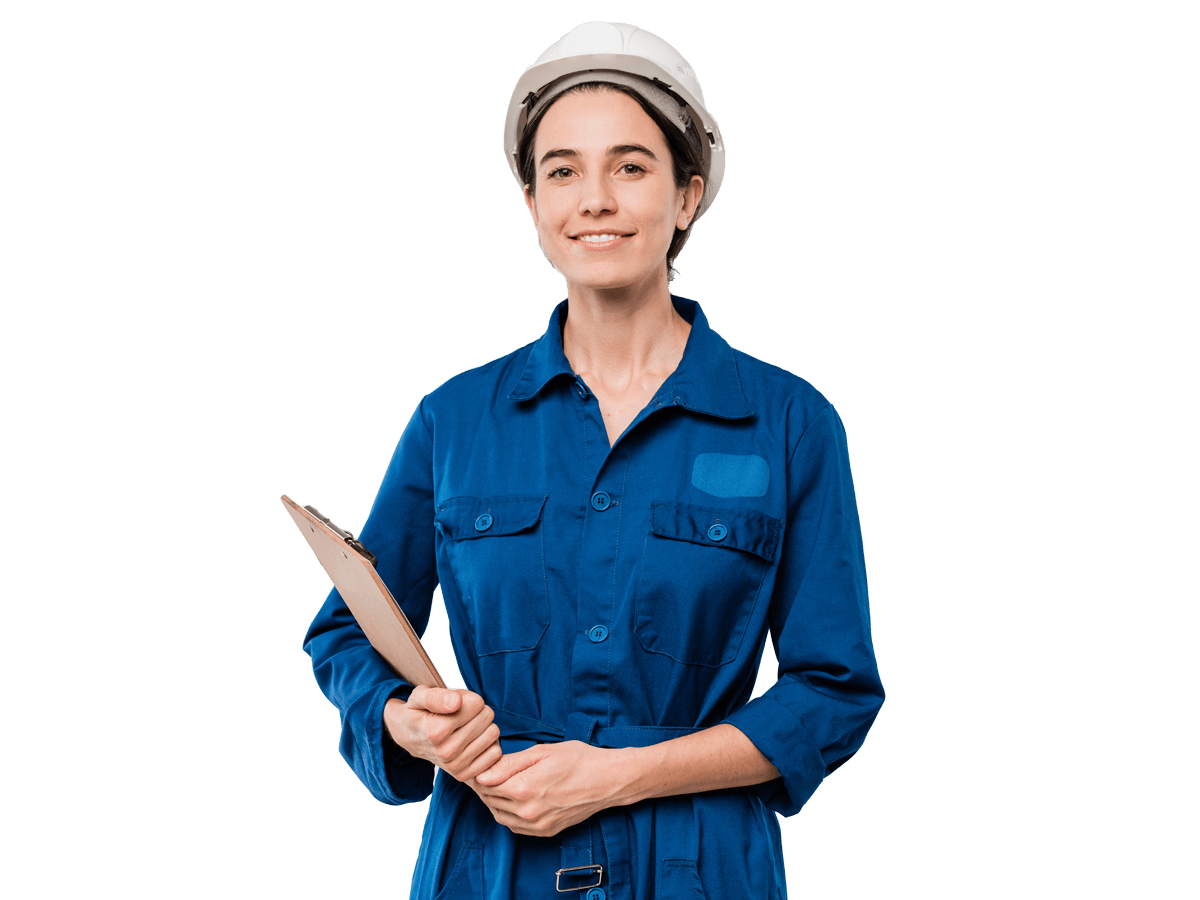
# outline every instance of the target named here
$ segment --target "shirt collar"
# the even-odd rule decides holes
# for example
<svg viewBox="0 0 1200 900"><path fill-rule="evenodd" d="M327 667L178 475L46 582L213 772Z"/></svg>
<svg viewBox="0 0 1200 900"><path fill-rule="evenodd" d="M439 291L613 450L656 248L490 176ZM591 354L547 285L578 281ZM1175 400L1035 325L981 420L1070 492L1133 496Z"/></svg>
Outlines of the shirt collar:
<svg viewBox="0 0 1200 900"><path fill-rule="evenodd" d="M753 414L743 392L733 350L709 325L698 303L672 295L672 302L681 316L692 325L681 362L660 393L671 396L675 404L697 412L728 419L743 418ZM567 317L568 301L563 300L552 314L546 333L531 346L524 369L510 391L509 398L518 401L531 400L543 391L552 380L561 375L575 377L562 348L562 329Z"/></svg>

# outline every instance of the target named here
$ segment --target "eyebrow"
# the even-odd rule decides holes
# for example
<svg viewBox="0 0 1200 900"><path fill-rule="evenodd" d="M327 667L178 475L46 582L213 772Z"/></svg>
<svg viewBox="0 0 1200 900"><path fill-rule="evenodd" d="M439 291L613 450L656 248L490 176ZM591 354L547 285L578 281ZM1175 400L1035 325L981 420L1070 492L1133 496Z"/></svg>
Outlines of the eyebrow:
<svg viewBox="0 0 1200 900"><path fill-rule="evenodd" d="M608 157L623 155L630 153L638 153L644 155L650 159L657 161L657 156L647 148L641 145L633 144L623 144L611 147L607 152ZM539 166L545 164L548 160L556 158L578 158L580 154L576 150L563 148L549 151L539 160Z"/></svg>

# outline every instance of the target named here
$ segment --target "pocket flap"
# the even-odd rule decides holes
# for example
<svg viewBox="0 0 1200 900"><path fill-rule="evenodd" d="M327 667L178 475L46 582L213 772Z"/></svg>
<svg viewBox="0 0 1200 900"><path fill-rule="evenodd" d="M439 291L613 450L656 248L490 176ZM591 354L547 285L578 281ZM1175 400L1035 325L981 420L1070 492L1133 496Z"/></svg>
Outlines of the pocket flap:
<svg viewBox="0 0 1200 900"><path fill-rule="evenodd" d="M436 526L446 539L456 541L513 534L531 529L538 524L546 501L547 495L514 495L495 498L458 498L446 501L438 505L435 520Z"/></svg>
<svg viewBox="0 0 1200 900"><path fill-rule="evenodd" d="M752 510L731 510L672 503L655 503L651 507L651 532L669 538L700 544L734 549L753 554L769 562L774 560L782 524L779 520Z"/></svg>

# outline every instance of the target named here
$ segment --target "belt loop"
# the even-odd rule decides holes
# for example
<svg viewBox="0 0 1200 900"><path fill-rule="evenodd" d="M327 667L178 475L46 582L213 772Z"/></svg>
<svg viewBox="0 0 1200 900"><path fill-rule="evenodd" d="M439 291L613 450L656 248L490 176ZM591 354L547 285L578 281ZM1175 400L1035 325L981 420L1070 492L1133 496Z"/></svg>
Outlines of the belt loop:
<svg viewBox="0 0 1200 900"><path fill-rule="evenodd" d="M562 830L559 835L561 842L560 868L555 873L556 889L559 893L580 890L586 890L600 886L603 878L603 868L596 862L592 823L589 819ZM565 885L563 879L565 874L567 878ZM595 884L590 883L594 878Z"/></svg>
<svg viewBox="0 0 1200 900"><path fill-rule="evenodd" d="M598 720L583 713L576 712L569 715L563 740L577 740L586 743L592 743L592 736L598 724Z"/></svg>

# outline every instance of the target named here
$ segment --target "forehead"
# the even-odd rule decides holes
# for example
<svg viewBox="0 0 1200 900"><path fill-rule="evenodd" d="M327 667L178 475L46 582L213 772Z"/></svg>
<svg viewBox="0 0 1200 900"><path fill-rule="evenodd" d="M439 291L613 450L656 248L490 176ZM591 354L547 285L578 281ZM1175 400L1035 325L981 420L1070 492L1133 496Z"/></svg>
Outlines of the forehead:
<svg viewBox="0 0 1200 900"><path fill-rule="evenodd" d="M605 90L568 93L555 101L546 112L538 128L535 140L535 159L552 149L570 149L582 152L603 152L616 145L641 144L661 159L670 158L666 140L660 129L636 100L621 91Z"/></svg>

